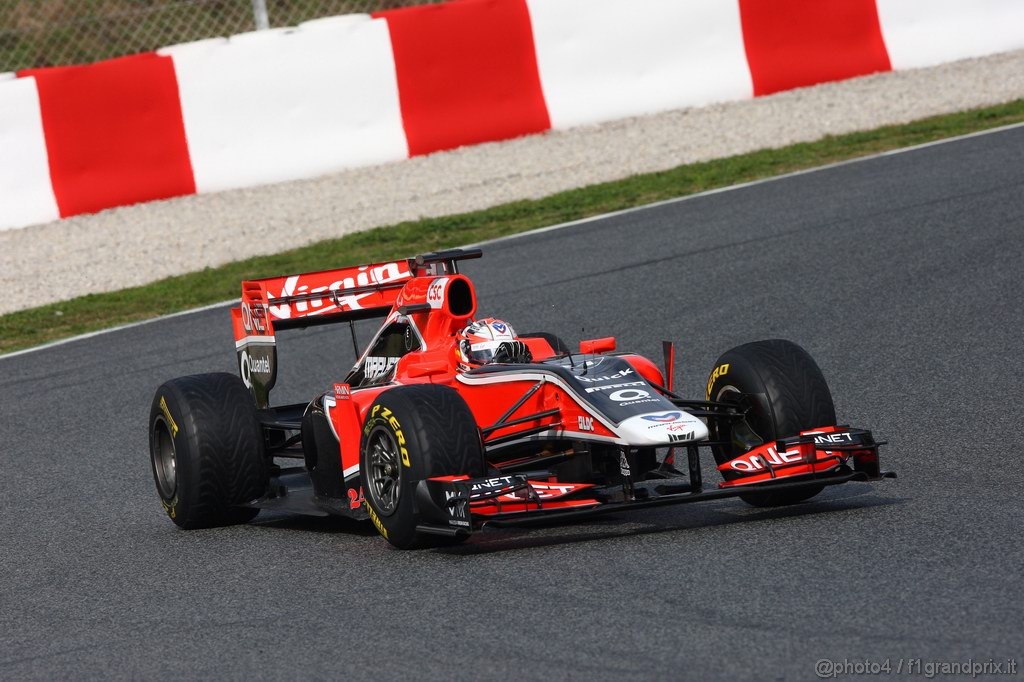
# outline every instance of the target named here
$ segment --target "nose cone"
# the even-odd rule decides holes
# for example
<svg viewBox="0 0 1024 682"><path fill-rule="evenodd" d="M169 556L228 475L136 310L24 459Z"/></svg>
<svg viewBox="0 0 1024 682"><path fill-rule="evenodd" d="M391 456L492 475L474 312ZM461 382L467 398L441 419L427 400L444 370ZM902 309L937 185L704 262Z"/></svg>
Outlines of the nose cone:
<svg viewBox="0 0 1024 682"><path fill-rule="evenodd" d="M707 426L699 419L681 410L674 410L634 416L623 421L619 426L620 433L632 446L659 446L683 444L706 439L708 435Z"/></svg>

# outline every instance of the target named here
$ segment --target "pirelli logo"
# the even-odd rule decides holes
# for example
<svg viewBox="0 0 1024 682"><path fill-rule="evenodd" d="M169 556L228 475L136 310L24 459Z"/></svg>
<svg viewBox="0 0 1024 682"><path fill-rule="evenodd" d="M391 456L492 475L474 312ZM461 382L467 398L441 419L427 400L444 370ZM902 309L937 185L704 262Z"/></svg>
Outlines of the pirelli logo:
<svg viewBox="0 0 1024 682"><path fill-rule="evenodd" d="M165 397L161 396L160 403L159 403L161 410L165 417L171 432L172 438L177 436L179 429L170 412Z"/></svg>
<svg viewBox="0 0 1024 682"><path fill-rule="evenodd" d="M713 370L707 382L706 395L706 400L710 400L714 382L720 377L727 375L729 370L730 364L725 363L720 365Z"/></svg>

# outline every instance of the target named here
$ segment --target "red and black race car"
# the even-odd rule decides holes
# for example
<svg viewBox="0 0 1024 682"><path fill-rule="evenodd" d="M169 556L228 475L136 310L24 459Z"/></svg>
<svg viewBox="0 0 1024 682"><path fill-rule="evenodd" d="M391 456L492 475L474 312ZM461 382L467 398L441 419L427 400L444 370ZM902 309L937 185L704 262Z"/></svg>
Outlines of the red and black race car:
<svg viewBox="0 0 1024 682"><path fill-rule="evenodd" d="M615 338L585 339L576 352L551 333L517 334L502 320L476 319L477 303L473 283L457 270L460 260L480 257L480 250L451 250L392 262L243 282L241 304L231 310L240 376L220 373L181 377L162 384L153 399L149 427L152 468L162 505L176 525L188 529L246 522L262 510L368 519L391 544L404 549L438 540L457 541L485 528L736 496L754 505L771 506L809 499L828 485L892 477L879 468L878 446L869 431L837 425L830 391L817 365L801 347L781 339L749 343L725 352L711 370L703 400L685 400L672 390L674 351L666 341L663 367L637 354L617 352ZM384 321L349 373L307 403L272 406L269 398L277 376L276 334L285 330L370 318ZM712 487L704 483L698 454L709 448L724 480Z"/></svg>

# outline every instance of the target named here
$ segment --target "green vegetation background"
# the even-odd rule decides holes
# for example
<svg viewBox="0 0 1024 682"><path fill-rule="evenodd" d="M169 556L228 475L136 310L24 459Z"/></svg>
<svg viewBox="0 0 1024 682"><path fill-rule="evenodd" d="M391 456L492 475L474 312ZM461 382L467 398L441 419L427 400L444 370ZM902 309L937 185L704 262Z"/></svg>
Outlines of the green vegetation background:
<svg viewBox="0 0 1024 682"><path fill-rule="evenodd" d="M237 298L242 280L334 268L347 265L412 256L422 252L465 245L538 228L707 190L959 135L1024 122L1024 98L1011 103L852 134L696 164L559 193L542 199L509 203L486 210L383 227L268 256L262 256L111 293L96 294L0 316L0 354L99 329Z"/></svg>

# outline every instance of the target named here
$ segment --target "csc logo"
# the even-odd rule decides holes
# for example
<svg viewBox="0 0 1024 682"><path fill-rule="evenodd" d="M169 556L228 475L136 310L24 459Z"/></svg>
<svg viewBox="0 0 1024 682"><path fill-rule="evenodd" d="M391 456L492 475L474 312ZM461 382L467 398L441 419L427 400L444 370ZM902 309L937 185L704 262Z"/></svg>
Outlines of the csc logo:
<svg viewBox="0 0 1024 682"><path fill-rule="evenodd" d="M444 300L444 296L445 286L447 282L447 278L440 278L432 282L428 288L426 299L427 303L433 308L441 308Z"/></svg>

